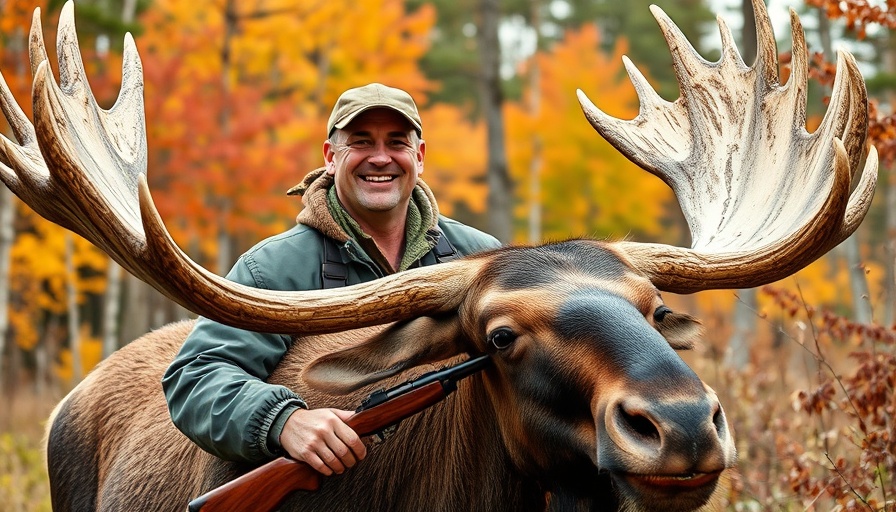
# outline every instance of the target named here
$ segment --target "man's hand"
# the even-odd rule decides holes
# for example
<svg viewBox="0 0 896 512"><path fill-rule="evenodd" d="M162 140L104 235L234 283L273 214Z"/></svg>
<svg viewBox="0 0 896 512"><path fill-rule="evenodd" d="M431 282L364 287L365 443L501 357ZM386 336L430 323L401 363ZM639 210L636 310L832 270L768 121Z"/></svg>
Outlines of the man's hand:
<svg viewBox="0 0 896 512"><path fill-rule="evenodd" d="M336 409L300 409L292 413L285 424L280 437L280 444L292 458L306 463L323 475L341 474L348 468L352 467L366 456L366 447L358 436L345 422L355 412Z"/></svg>

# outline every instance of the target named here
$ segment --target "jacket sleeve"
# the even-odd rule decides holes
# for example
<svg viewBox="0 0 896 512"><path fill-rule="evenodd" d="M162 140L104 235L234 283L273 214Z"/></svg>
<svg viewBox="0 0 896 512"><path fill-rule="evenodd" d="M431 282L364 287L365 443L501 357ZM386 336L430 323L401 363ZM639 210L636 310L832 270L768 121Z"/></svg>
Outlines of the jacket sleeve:
<svg viewBox="0 0 896 512"><path fill-rule="evenodd" d="M173 422L184 434L205 450L223 459L258 462L279 455L279 433L288 414L300 407L307 407L302 399L286 387L268 384L265 381L287 351L292 342L289 336L251 332L234 328L200 317L177 356L164 375L162 385ZM242 257L227 276L230 280L252 286L265 286L256 279Z"/></svg>

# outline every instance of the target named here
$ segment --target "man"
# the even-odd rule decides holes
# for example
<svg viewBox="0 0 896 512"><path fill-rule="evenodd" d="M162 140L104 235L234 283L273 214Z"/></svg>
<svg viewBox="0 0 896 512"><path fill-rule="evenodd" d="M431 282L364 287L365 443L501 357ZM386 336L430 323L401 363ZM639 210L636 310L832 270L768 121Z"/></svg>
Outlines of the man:
<svg viewBox="0 0 896 512"><path fill-rule="evenodd" d="M498 241L489 235L439 215L434 196L421 179L425 152L421 121L414 101L406 92L379 84L371 84L346 91L338 100L327 123L328 139L322 144L325 167L311 172L289 194L301 194L305 206L292 229L263 241L241 256L227 277L244 285L277 290L303 290L356 284L421 265L427 265L498 246ZM366 456L366 449L356 433L344 423L353 412L335 409L309 409L306 403L290 389L264 383L293 342L289 336L242 331L201 317L161 381L173 420L179 429L205 450L228 460L262 461L283 454L305 462L323 474L341 473Z"/></svg>

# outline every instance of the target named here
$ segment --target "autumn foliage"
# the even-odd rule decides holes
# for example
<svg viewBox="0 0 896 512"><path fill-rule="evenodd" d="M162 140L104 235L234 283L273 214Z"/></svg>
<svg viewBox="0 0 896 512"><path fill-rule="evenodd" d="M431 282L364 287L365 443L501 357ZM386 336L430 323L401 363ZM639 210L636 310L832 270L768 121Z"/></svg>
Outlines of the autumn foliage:
<svg viewBox="0 0 896 512"><path fill-rule="evenodd" d="M155 202L176 242L196 261L222 274L240 253L259 240L292 225L302 204L284 192L322 162L321 149L329 107L344 89L378 80L407 90L419 101L427 147L423 178L436 193L442 213L470 222L486 218L486 128L473 106L430 102L429 98L444 85L427 77L419 64L436 39L438 10L430 2L318 0L301 1L154 0L141 15L135 40L143 63L149 159L148 178ZM685 357L718 393L735 431L741 461L730 494L730 510L896 510L896 333L891 326L854 321L848 302L849 270L835 253L759 294L752 366L740 373L721 367L737 292L717 291L666 300L704 319L708 342ZM608 52L600 26L589 19L520 63L514 71L520 91L504 107L509 170L514 180L515 243L578 237L625 238L680 244L686 233L670 190L657 178L635 166L600 138L584 117L575 94L578 88L609 114L630 120L638 114L638 99L621 63L628 46L622 38ZM17 202L11 254L8 353L36 375L41 364L58 383L69 383L77 359L85 372L101 360L99 310L108 289L108 258L88 243L47 222ZM27 57L27 35L34 7L40 7L52 63L57 3L40 0L0 0L0 68L13 93L29 115L31 75ZM120 47L100 51L96 33L79 33L88 78L100 104L109 108L116 98L121 73ZM865 38L875 28L896 29L891 3L856 0L806 0ZM883 184L896 161L896 120L889 97L871 98L869 140L880 152ZM0 454L15 453L0 470L0 503L25 504L4 474L40 464L39 457L22 448L20 440L0 435ZM878 247L865 243L861 256L868 279L869 297L881 312L887 271ZM68 348L66 285L74 283L76 306L82 313L80 358ZM809 64L812 79L829 91L836 67L818 52ZM886 213L878 203L865 222L879 228ZM529 222L537 213L539 239L529 240ZM35 432L48 411L40 411L32 422ZM141 315L171 319L148 307Z"/></svg>
<svg viewBox="0 0 896 512"><path fill-rule="evenodd" d="M575 92L579 88L611 115L628 119L638 114L638 98L622 67L622 57L627 49L624 43L617 46L611 55L598 51L601 41L596 25L588 24L577 30L571 30L551 49L535 56L527 65L537 67L539 75L538 90L529 89L522 102L507 105L508 149L511 172L517 185L518 204L517 217L525 218L527 210L535 203L543 210L542 239L554 240L580 236L607 236L618 238L634 233L656 240L663 228L660 221L672 196L669 188L658 179L633 164L597 135L584 116ZM540 180L541 195L533 198L531 184L532 179ZM532 174L533 159L538 162L537 175ZM537 108L532 108L533 96L537 96Z"/></svg>
<svg viewBox="0 0 896 512"><path fill-rule="evenodd" d="M798 295L772 286L762 290L786 311L787 322L799 322L809 334L800 342L816 363L818 381L816 386L794 392L792 404L794 413L799 414L784 429L796 430L789 437L781 434L775 443L783 466L791 468L780 476L782 480L805 506L833 510L893 510L896 506L896 331L882 326L859 324L826 309L819 310L804 302ZM848 350L849 360L829 360L829 354L836 350Z"/></svg>

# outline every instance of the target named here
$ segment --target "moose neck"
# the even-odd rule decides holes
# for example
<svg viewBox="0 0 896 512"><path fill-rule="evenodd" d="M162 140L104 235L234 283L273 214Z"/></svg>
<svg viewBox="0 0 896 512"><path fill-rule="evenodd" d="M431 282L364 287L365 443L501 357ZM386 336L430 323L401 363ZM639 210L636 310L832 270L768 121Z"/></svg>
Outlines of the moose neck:
<svg viewBox="0 0 896 512"><path fill-rule="evenodd" d="M332 510L349 509L362 503L365 510L496 510L519 511L544 510L544 493L537 482L524 476L513 468L499 431L493 408L486 394L482 375L475 375L459 383L457 391L442 402L402 422L395 433L382 444L374 447L368 452L367 459L341 476L328 478L318 492L294 497L283 510L306 510L314 504L327 504Z"/></svg>

